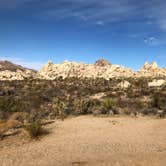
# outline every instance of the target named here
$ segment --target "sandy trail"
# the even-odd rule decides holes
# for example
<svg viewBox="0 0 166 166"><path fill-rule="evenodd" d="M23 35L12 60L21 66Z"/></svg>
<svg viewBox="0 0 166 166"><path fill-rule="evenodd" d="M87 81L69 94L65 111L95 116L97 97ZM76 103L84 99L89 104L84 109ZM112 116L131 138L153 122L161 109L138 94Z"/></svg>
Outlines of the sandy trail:
<svg viewBox="0 0 166 166"><path fill-rule="evenodd" d="M66 119L65 121L58 121L48 126L52 132L39 141L35 141L21 145L14 144L6 147L0 148L0 165L3 166L166 166L166 119L157 119L146 117L135 118L127 117L104 117L106 118L87 116L83 116L79 117Z"/></svg>

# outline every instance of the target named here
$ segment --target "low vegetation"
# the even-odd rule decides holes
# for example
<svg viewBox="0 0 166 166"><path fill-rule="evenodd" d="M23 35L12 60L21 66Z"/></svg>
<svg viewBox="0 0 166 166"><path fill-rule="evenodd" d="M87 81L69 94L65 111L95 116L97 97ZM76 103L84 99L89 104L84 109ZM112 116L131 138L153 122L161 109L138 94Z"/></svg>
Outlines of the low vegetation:
<svg viewBox="0 0 166 166"><path fill-rule="evenodd" d="M24 129L25 129L31 138L33 139L40 138L38 137L48 133L47 130L42 127L41 122L37 121L38 122L33 122L29 124L25 125Z"/></svg>
<svg viewBox="0 0 166 166"><path fill-rule="evenodd" d="M19 81L0 81L0 123L6 122L10 119L15 120L24 125L28 124L25 129L26 129L31 137L37 137L44 132L43 131L42 127L37 121L59 118L63 120L70 115L76 116L80 115L93 114L107 114L111 115L118 114L125 114L129 115L133 114L135 115L139 114L148 115L156 115L163 118L166 114L166 84L161 87L148 87L148 82L152 81L152 78L140 78L136 79L130 78L126 78L125 81L129 82L130 86L123 88L118 86L124 79L122 78L106 80L101 78L96 79L86 78L83 79L79 78L68 78L64 79L58 78L52 81L44 80L31 79ZM100 97L93 97L99 94L105 94Z"/></svg>

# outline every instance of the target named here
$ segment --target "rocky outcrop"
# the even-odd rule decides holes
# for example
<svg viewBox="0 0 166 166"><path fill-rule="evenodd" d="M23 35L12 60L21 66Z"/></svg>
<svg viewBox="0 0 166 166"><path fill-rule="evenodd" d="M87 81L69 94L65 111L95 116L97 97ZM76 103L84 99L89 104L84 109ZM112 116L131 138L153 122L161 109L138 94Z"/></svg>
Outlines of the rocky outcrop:
<svg viewBox="0 0 166 166"><path fill-rule="evenodd" d="M96 61L96 63L94 64L87 64L74 62L70 62L66 61L61 64L54 64L51 62L50 62L43 67L39 72L39 77L46 79L54 79L57 77L64 77L62 78L71 77L83 77L98 78L102 78L109 79L113 77L130 77L134 74L132 70L119 65L112 65L107 61L103 59Z"/></svg>
<svg viewBox="0 0 166 166"><path fill-rule="evenodd" d="M142 69L140 70L146 70L150 71L158 69L158 66L156 62L152 62L152 64L150 64L147 62L146 61Z"/></svg>
<svg viewBox="0 0 166 166"><path fill-rule="evenodd" d="M100 67L106 66L110 66L111 64L111 63L104 59L100 59L96 61L95 64L97 66L102 66Z"/></svg>
<svg viewBox="0 0 166 166"><path fill-rule="evenodd" d="M34 70L30 70L32 69L25 68L19 65L14 64L8 61L0 61L0 80L22 80L26 78L35 77L36 75L36 71Z"/></svg>
<svg viewBox="0 0 166 166"><path fill-rule="evenodd" d="M144 65L139 71L135 72L128 68L118 65L114 65L103 59L101 59L97 61L96 60L95 64L87 64L83 63L71 62L66 61L61 64L55 64L51 62L49 62L38 72L39 78L46 79L54 79L57 77L64 77L62 78L71 77L83 77L98 78L102 78L109 79L115 77L119 78L120 77L155 77L166 76L166 69L164 68L159 68L156 62L151 63L150 65L147 61Z"/></svg>
<svg viewBox="0 0 166 166"><path fill-rule="evenodd" d="M137 77L162 77L164 76L165 78L166 74L166 68L159 68L156 62L154 62L151 64L150 65L147 61L144 65L136 74Z"/></svg>

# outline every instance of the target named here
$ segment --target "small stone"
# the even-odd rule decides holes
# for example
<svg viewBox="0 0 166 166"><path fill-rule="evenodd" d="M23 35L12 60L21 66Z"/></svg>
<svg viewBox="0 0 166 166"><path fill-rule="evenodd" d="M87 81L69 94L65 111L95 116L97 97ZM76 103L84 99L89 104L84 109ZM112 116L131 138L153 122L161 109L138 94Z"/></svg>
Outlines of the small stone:
<svg viewBox="0 0 166 166"><path fill-rule="evenodd" d="M109 115L114 115L114 114L113 110L110 110L108 111Z"/></svg>

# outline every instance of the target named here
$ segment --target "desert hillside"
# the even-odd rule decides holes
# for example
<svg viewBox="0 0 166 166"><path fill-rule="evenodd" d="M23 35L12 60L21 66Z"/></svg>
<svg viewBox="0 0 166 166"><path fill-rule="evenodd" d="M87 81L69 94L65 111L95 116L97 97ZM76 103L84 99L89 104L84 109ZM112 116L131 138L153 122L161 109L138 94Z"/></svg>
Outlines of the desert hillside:
<svg viewBox="0 0 166 166"><path fill-rule="evenodd" d="M8 61L0 61L0 80L21 80L32 77L35 77L36 73L36 71L34 70L23 67L21 65L17 65L12 63Z"/></svg>

